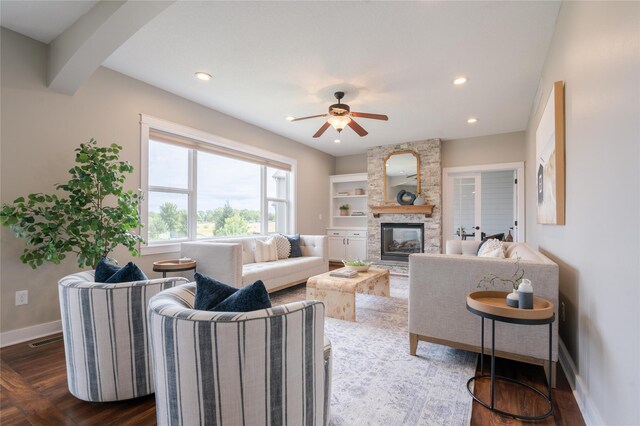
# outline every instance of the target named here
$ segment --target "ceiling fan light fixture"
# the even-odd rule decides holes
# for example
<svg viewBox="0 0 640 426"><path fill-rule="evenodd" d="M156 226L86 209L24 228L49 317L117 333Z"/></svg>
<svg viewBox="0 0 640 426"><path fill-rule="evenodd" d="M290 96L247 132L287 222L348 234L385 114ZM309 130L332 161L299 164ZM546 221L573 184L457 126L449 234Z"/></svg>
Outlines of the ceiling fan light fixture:
<svg viewBox="0 0 640 426"><path fill-rule="evenodd" d="M328 120L329 123L339 132L340 132L351 122L351 118L347 116L331 116Z"/></svg>
<svg viewBox="0 0 640 426"><path fill-rule="evenodd" d="M213 77L209 74L205 72L196 72L194 75L199 79L205 81L211 80L212 78Z"/></svg>

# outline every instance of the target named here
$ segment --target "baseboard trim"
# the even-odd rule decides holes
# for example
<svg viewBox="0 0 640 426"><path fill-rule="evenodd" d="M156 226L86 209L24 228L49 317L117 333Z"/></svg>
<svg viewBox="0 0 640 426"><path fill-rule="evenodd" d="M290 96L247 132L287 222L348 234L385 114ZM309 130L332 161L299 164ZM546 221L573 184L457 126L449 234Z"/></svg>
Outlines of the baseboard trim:
<svg viewBox="0 0 640 426"><path fill-rule="evenodd" d="M578 373L576 366L567 349L562 340L563 339L559 339L558 352L559 361L570 385L573 391L573 394L587 426L597 426L605 424L600 414L592 400L588 392L588 388Z"/></svg>
<svg viewBox="0 0 640 426"><path fill-rule="evenodd" d="M0 333L0 348L4 348L4 347L51 335L62 331L61 324L61 320L40 324L33 326L9 331Z"/></svg>

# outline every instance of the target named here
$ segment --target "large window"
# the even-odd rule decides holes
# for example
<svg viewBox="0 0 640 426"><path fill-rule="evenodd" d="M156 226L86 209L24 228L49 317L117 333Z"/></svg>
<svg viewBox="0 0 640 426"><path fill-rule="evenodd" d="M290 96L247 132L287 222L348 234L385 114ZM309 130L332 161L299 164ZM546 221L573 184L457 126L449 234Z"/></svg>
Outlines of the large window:
<svg viewBox="0 0 640 426"><path fill-rule="evenodd" d="M293 232L293 207L292 203L293 165L266 157L261 153L253 153L226 146L150 128L142 152L147 155L145 199L146 207L146 238L149 246L166 245L183 241L221 237Z"/></svg>

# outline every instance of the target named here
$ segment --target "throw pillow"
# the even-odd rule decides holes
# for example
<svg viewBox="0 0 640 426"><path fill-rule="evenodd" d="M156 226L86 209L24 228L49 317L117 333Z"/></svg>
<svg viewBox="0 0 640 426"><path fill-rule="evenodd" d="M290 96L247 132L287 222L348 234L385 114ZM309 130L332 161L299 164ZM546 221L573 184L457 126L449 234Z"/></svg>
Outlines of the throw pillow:
<svg viewBox="0 0 640 426"><path fill-rule="evenodd" d="M492 239L496 239L500 241L503 241L504 239L504 233L498 233L500 234L496 234L488 236L483 237L481 241L482 241L477 250L477 255L479 254L483 244L489 240Z"/></svg>
<svg viewBox="0 0 640 426"><path fill-rule="evenodd" d="M505 258L504 247L502 242L496 239L491 239L482 243L480 250L477 257L484 257Z"/></svg>
<svg viewBox="0 0 640 426"><path fill-rule="evenodd" d="M248 312L272 307L270 300L269 295L262 281L259 280L250 285L240 289L228 297L214 308L213 311L224 312Z"/></svg>
<svg viewBox="0 0 640 426"><path fill-rule="evenodd" d="M102 258L96 266L95 271L95 282L104 283L113 275L122 268L118 266L110 263L105 259L107 258Z"/></svg>
<svg viewBox="0 0 640 426"><path fill-rule="evenodd" d="M196 289L194 305L194 309L199 310L205 310L209 311L214 309L218 304L239 290L236 288L220 282L208 276L195 272Z"/></svg>
<svg viewBox="0 0 640 426"><path fill-rule="evenodd" d="M287 238L279 234L277 234L273 237L276 243L278 259L284 259L288 258L291 252L291 244Z"/></svg>
<svg viewBox="0 0 640 426"><path fill-rule="evenodd" d="M121 283L139 281L144 281L149 279L147 277L139 267L132 262L128 262L125 266L121 268L105 281L103 283Z"/></svg>
<svg viewBox="0 0 640 426"><path fill-rule="evenodd" d="M255 259L258 263L262 262L266 262L278 260L278 256L276 242L274 238L270 238L268 241L255 240Z"/></svg>
<svg viewBox="0 0 640 426"><path fill-rule="evenodd" d="M300 234L296 234L292 236L283 235L289 240L291 247L291 251L289 257L291 258L298 257L302 257L301 243L300 238Z"/></svg>

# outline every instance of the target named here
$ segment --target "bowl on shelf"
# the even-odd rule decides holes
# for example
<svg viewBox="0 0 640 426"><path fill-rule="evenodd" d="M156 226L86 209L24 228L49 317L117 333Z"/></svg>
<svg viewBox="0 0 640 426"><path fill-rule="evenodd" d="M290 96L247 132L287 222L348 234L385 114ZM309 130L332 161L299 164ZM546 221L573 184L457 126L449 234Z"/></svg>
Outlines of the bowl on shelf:
<svg viewBox="0 0 640 426"><path fill-rule="evenodd" d="M373 262L364 261L356 260L343 260L343 263L347 269L354 270L358 272L366 272L371 266Z"/></svg>

